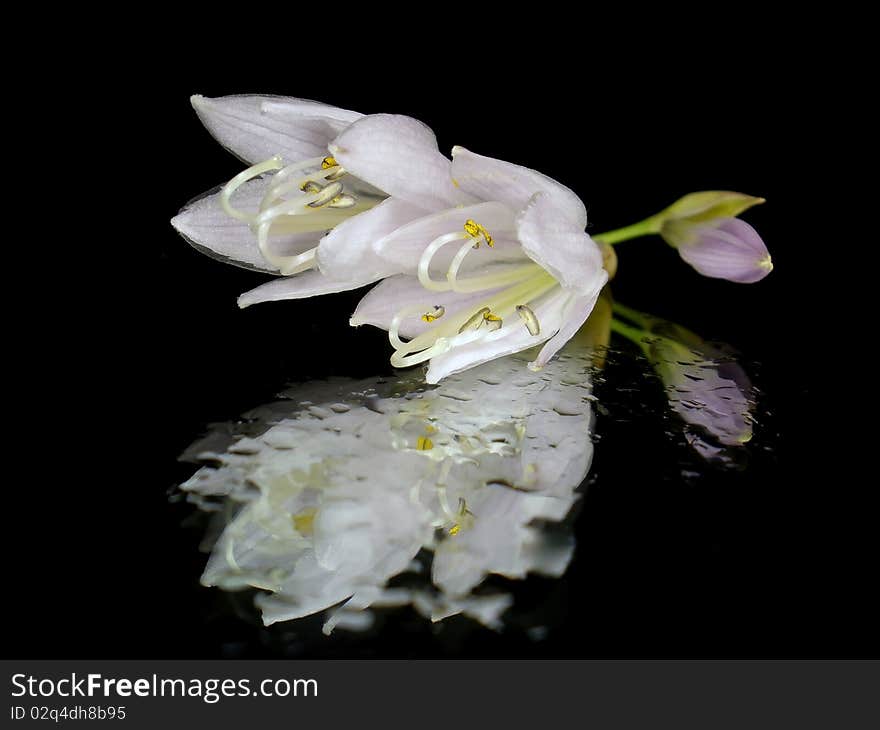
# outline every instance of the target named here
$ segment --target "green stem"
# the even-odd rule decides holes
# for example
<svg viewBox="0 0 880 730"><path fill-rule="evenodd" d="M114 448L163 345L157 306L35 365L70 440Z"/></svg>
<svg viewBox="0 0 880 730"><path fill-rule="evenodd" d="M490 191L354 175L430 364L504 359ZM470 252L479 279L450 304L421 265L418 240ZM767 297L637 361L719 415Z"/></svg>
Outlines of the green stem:
<svg viewBox="0 0 880 730"><path fill-rule="evenodd" d="M646 329L650 327L652 323L652 319L647 315L626 306L615 301L612 305L613 312L620 315Z"/></svg>
<svg viewBox="0 0 880 730"><path fill-rule="evenodd" d="M652 216L637 223L621 228L592 236L593 240L611 245L628 240L653 234L658 233L660 228L660 223L657 216Z"/></svg>

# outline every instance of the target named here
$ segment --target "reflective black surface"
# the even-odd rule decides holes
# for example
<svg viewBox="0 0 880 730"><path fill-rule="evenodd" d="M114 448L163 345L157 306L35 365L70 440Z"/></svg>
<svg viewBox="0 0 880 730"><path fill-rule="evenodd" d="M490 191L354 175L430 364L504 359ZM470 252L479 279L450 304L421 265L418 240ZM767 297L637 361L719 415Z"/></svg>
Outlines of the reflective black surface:
<svg viewBox="0 0 880 730"><path fill-rule="evenodd" d="M524 61L517 76L482 75L466 83L440 64L429 67L424 93L406 79L382 71L390 59L373 59L368 80L268 72L265 65L213 71L201 57L195 64L135 64L129 88L94 90L110 113L86 155L117 154L96 179L91 205L102 212L75 229L75 254L59 273L67 288L47 290L56 307L48 316L32 307L25 312L25 352L38 355L39 381L13 416L27 437L9 458L27 470L8 487L7 519L12 547L3 597L11 610L7 655L36 657L473 656L866 656L878 652L870 584L876 563L864 480L850 474L855 452L835 404L858 384L848 381L838 340L839 301L821 285L830 278L825 239L808 213L824 152L802 121L809 107L806 80L767 60L737 95L756 114L731 113L731 99L706 75L685 94L668 92L673 63L592 72L588 84L540 74ZM262 628L247 596L203 588L198 583L205 561L191 506L168 498L193 469L177 456L211 425L269 401L291 382L331 376L362 378L391 373L384 334L346 325L359 291L301 303L267 304L239 312L234 298L265 278L206 259L176 236L167 221L185 201L237 173L240 165L202 130L186 101L191 92L216 95L245 91L300 95L360 110L408 113L433 126L444 149L455 143L543 170L570 185L586 202L595 233L635 221L691 190L725 188L767 197L768 203L748 214L773 253L775 272L754 287L701 279L657 238L622 244L614 295L621 301L736 347L757 390L754 433L738 469L713 466L690 447L648 364L627 341L617 340L597 384L596 456L573 526L578 548L563 579L531 578L513 587L518 613L507 630L496 634L458 616L434 627L406 608L381 615L375 633L320 635L321 618ZM582 113L564 103L573 94L597 113ZM536 625L549 627L539 642L524 629Z"/></svg>

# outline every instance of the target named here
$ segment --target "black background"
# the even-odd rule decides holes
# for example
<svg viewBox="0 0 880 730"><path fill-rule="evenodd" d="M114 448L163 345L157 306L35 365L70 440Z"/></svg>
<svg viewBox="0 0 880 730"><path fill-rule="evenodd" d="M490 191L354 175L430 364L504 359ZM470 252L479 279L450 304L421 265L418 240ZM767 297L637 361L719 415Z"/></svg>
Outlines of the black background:
<svg viewBox="0 0 880 730"><path fill-rule="evenodd" d="M679 657L876 656L876 606L869 598L876 571L875 539L865 529L867 480L849 473L850 452L832 408L838 394L841 307L828 229L840 230L830 200L840 106L827 43L803 43L803 30L707 18L704 26L619 24L592 27L556 17L546 28L529 17L507 16L511 31L464 13L427 31L424 22L392 27L382 17L298 20L293 10L273 23L247 21L218 35L127 27L120 40L80 38L52 76L38 79L16 101L38 128L39 139L16 150L42 159L27 200L36 205L19 234L39 254L11 276L25 289L13 302L18 357L31 377L10 382L10 422L19 437L10 449L4 599L10 614L3 654L16 657L429 656ZM266 278L201 256L174 233L168 221L187 200L231 178L242 166L211 139L189 106L188 96L249 92L298 96L363 111L414 115L434 128L443 151L455 144L542 170L572 187L586 202L595 233L634 222L693 190L733 189L768 198L746 216L768 242L776 268L761 284L743 286L700 278L657 239L622 244L616 298L738 347L762 393L748 470L680 476L699 463L659 412L656 393L628 393L622 386L639 380L638 364L624 364L597 391L611 413L599 419L595 463L577 522L578 552L564 581L531 580L517 598L553 626L547 641L532 643L515 627L499 636L454 619L438 632L407 611L388 615L378 636L314 638L315 623L267 632L236 615L228 597L197 585L205 557L197 551L198 532L180 527L189 509L168 501L168 491L191 472L176 456L207 427L268 400L290 380L333 375L365 377L389 371L385 337L346 325L360 292L238 310L234 299Z"/></svg>

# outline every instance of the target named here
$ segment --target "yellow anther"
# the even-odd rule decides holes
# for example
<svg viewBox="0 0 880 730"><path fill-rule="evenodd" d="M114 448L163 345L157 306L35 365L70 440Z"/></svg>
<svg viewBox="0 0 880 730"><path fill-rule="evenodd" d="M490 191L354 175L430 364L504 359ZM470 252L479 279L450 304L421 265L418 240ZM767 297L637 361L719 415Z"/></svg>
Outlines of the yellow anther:
<svg viewBox="0 0 880 730"><path fill-rule="evenodd" d="M314 194L320 192L324 187L315 182L310 180L306 180L300 188L304 192L310 194Z"/></svg>
<svg viewBox="0 0 880 730"><path fill-rule="evenodd" d="M450 536L454 536L458 534L459 533L461 529L461 525L457 523L456 523L449 529L448 533Z"/></svg>
<svg viewBox="0 0 880 730"><path fill-rule="evenodd" d="M483 313L483 318L487 325L489 331L494 331L498 329L502 326L503 322L502 318L499 317L490 311Z"/></svg>
<svg viewBox="0 0 880 730"><path fill-rule="evenodd" d="M416 448L417 450L424 451L431 450L433 447L433 443L431 439L425 436L420 436L417 441Z"/></svg>
<svg viewBox="0 0 880 730"><path fill-rule="evenodd" d="M328 169L337 166L338 164L336 160L333 156L326 156L322 161L321 165L322 169Z"/></svg>
<svg viewBox="0 0 880 730"><path fill-rule="evenodd" d="M489 307L484 307L478 311L465 322L459 329L459 333L462 333L466 330L471 329L475 329L482 325L484 316L491 313Z"/></svg>
<svg viewBox="0 0 880 730"><path fill-rule="evenodd" d="M445 314L445 308L439 305L435 305L432 311L426 313L422 315L421 319L426 322L430 323L440 318Z"/></svg>
<svg viewBox="0 0 880 730"><path fill-rule="evenodd" d="M531 336L536 336L540 334L540 324L534 312L527 305L517 305L515 309L525 324Z"/></svg>
<svg viewBox="0 0 880 730"><path fill-rule="evenodd" d="M470 218L464 223L464 231L472 238L477 239L481 236L483 237L489 247L494 247L494 240L485 227ZM474 248L478 248L481 241L477 240L474 244Z"/></svg>

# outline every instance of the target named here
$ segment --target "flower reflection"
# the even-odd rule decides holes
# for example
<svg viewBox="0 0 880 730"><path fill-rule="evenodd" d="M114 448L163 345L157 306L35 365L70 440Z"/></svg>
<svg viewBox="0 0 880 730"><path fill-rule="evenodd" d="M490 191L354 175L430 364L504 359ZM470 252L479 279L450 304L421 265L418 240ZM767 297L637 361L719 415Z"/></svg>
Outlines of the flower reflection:
<svg viewBox="0 0 880 730"><path fill-rule="evenodd" d="M266 625L334 608L324 627L327 634L337 625L360 629L370 624L369 607L411 604L418 612L435 621L460 612L496 629L513 598L508 594L487 592L481 584L490 573L518 580L532 572L560 577L572 557L573 537L544 527L564 520L578 498L575 491L585 478L592 458L591 372L597 345L607 344L610 312L603 299L594 318L554 361L538 373L522 367L534 352L506 357L446 378L438 387L425 386L418 372L395 379L309 383L289 390L282 401L247 414L250 435L238 435L222 446L217 433L190 448L185 457L205 464L181 488L206 509L235 508L211 554L201 582L209 587L262 589L257 601ZM434 554L428 581L416 588L387 587L390 578L419 569L423 549Z"/></svg>
<svg viewBox="0 0 880 730"><path fill-rule="evenodd" d="M754 401L752 385L744 369L735 361L729 348L709 343L684 327L615 303L613 312L630 323L615 318L612 325L614 331L639 345L665 387L669 407L690 426L688 442L705 457L711 459L725 459L731 448L745 444L752 438Z"/></svg>

